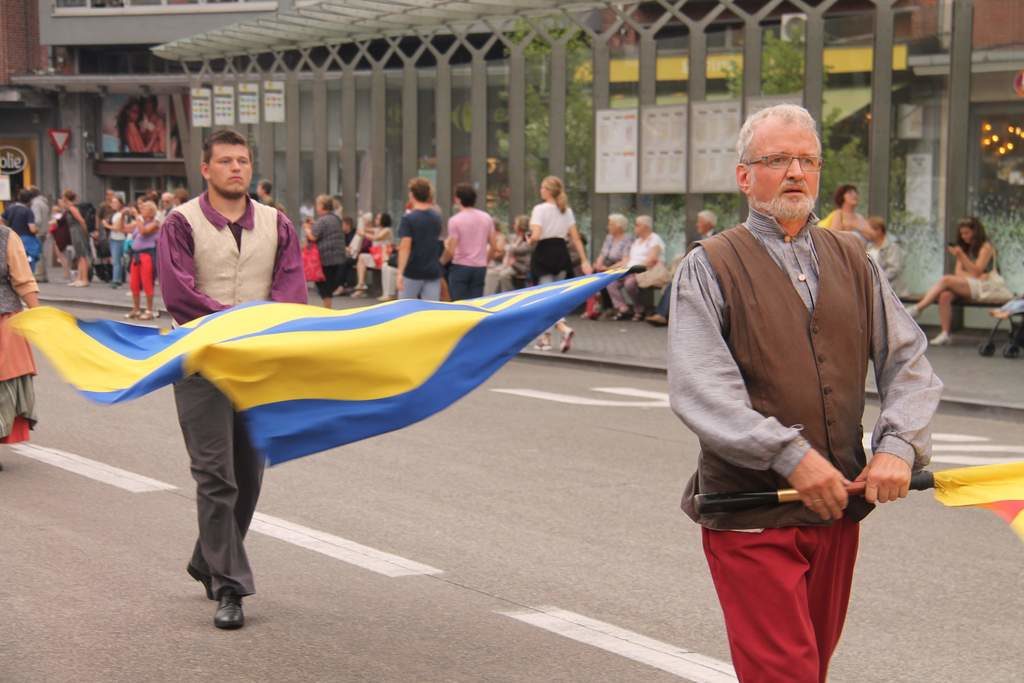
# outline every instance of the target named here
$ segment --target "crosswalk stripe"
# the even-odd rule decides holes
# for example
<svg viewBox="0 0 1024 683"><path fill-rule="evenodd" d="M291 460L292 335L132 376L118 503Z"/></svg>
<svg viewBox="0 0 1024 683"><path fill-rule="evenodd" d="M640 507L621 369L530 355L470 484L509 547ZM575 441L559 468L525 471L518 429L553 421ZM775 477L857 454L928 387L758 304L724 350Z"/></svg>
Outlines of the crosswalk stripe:
<svg viewBox="0 0 1024 683"><path fill-rule="evenodd" d="M11 446L11 450L31 459L64 469L70 472L135 493L165 490L176 490L176 486L131 472L74 454L33 444L20 443Z"/></svg>
<svg viewBox="0 0 1024 683"><path fill-rule="evenodd" d="M634 632L569 611L547 606L529 610L498 612L503 615L556 634L639 662L696 683L733 683L737 681L733 667L727 663L674 645L655 640Z"/></svg>
<svg viewBox="0 0 1024 683"><path fill-rule="evenodd" d="M254 516L250 527L250 531L266 535L325 555L388 577L398 577L416 575L436 575L444 572L440 569L391 554L324 532L290 522L286 520L257 512Z"/></svg>

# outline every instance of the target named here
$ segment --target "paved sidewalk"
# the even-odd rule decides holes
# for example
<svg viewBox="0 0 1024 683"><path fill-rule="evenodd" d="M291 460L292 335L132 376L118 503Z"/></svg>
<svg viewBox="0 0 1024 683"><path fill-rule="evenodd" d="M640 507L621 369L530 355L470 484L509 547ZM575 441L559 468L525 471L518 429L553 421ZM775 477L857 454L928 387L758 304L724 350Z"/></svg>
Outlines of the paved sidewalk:
<svg viewBox="0 0 1024 683"><path fill-rule="evenodd" d="M928 357L945 384L944 403L967 408L992 408L1024 412L1024 392L1021 387L1024 376L1024 359L1003 359L999 351L1006 334L998 338L996 356L988 358L979 357L976 349L988 334L974 330L969 330L956 335L954 346L929 348ZM645 323L604 321L592 321L573 316L567 321L576 331L573 348L567 355L557 352L557 333L555 337L555 352L541 352L528 347L522 352L523 356L556 362L594 364L623 369L634 369L652 372L665 372L667 355L665 328L656 328ZM127 310L132 306L127 287L116 289L97 282L86 288L72 288L63 283L40 283L41 298L44 302L59 306L63 303L86 304ZM360 307L375 304L375 299L334 298L335 306L341 308ZM155 306L163 312L163 304L158 294ZM868 378L869 391L874 393L873 377ZM319 301L311 289L310 302ZM160 323L170 317L161 314ZM927 328L929 335L935 334L935 330Z"/></svg>

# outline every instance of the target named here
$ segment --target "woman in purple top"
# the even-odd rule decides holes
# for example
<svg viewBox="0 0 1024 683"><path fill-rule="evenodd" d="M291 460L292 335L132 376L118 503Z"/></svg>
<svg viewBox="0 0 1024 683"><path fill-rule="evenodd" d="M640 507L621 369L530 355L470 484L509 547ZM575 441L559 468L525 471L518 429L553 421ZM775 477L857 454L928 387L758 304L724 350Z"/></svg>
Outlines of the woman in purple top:
<svg viewBox="0 0 1024 683"><path fill-rule="evenodd" d="M157 208L154 202L144 201L139 204L140 219L136 221L137 226L132 236L132 253L130 275L130 283L133 302L133 310L124 316L130 319L151 320L159 316L154 311L154 266L156 258L157 236L160 224L156 217ZM145 311L140 310L141 290L145 290L147 306Z"/></svg>

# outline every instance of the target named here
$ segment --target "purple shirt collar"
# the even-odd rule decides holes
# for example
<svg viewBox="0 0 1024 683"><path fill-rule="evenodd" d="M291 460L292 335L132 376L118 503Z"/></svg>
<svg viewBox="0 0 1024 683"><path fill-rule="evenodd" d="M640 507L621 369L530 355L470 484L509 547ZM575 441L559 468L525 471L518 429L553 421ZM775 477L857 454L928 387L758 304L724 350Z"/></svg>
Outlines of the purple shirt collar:
<svg viewBox="0 0 1024 683"><path fill-rule="evenodd" d="M202 211L207 220L218 229L222 229L232 223L228 219L212 207L208 199L208 192L203 192L199 199L199 203ZM247 197L246 210L236 224L247 230L254 230L254 211L251 198Z"/></svg>

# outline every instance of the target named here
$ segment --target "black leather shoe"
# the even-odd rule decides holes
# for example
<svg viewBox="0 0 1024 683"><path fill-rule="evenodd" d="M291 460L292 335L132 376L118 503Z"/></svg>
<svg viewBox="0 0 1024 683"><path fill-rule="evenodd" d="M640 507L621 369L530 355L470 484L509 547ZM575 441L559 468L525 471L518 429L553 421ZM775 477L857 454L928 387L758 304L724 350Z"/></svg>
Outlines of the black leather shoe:
<svg viewBox="0 0 1024 683"><path fill-rule="evenodd" d="M212 579L209 575L201 573L190 564L188 564L186 570L189 575L195 580L199 582L204 586L207 599L211 600L215 599L212 589Z"/></svg>
<svg viewBox="0 0 1024 683"><path fill-rule="evenodd" d="M219 600L219 604L214 617L214 625L220 629L236 629L241 628L244 624L244 616L242 608L242 597L230 591L224 591Z"/></svg>

